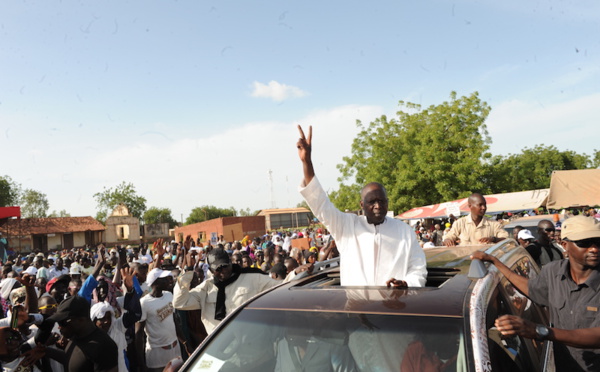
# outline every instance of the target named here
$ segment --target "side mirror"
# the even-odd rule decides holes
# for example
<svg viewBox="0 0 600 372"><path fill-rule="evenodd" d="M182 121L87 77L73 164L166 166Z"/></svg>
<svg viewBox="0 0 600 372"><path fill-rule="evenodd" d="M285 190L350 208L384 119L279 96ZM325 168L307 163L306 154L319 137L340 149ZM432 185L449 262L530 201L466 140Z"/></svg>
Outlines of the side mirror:
<svg viewBox="0 0 600 372"><path fill-rule="evenodd" d="M469 268L468 278L471 279L480 279L484 277L488 272L487 268L481 260L477 259L473 259Z"/></svg>

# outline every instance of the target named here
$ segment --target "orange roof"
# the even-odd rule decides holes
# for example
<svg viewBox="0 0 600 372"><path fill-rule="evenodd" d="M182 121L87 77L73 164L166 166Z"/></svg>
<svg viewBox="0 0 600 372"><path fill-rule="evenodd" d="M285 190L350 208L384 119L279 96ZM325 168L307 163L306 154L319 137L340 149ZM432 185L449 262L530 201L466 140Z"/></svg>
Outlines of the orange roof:
<svg viewBox="0 0 600 372"><path fill-rule="evenodd" d="M55 233L68 233L90 231L104 231L105 227L98 221L93 218L94 217L64 217L42 218L24 218L19 220L11 219L0 230L5 233L8 229L12 234L16 232L20 235L48 234Z"/></svg>

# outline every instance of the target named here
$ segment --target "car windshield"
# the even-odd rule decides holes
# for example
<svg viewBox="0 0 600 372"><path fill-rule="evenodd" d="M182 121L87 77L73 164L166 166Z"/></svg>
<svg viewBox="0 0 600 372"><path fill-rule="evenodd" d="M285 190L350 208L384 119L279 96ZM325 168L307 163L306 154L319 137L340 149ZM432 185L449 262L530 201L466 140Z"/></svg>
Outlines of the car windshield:
<svg viewBox="0 0 600 372"><path fill-rule="evenodd" d="M294 370L317 371L396 371L447 370L466 371L466 360L461 319L355 313L342 313L303 311L260 310L246 309L229 322L195 358L189 367L189 371L290 371Z"/></svg>

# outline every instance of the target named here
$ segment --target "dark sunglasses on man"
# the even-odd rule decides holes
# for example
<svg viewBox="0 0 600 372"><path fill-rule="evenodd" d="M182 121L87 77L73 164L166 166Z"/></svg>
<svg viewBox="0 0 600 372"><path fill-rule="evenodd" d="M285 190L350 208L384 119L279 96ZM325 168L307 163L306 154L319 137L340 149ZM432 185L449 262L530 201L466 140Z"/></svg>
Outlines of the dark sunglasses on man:
<svg viewBox="0 0 600 372"><path fill-rule="evenodd" d="M600 238L593 238L578 240L574 240L566 239L565 237L564 241L567 241L572 242L580 248L585 249L587 249L594 245L596 248L600 249Z"/></svg>

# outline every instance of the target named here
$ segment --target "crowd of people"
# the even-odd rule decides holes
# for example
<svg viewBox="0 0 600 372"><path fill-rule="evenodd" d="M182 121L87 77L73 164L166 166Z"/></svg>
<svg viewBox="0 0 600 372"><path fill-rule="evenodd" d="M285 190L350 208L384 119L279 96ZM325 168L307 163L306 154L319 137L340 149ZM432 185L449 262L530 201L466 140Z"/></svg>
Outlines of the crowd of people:
<svg viewBox="0 0 600 372"><path fill-rule="evenodd" d="M383 286L398 288L424 287L427 273L424 249L431 247L496 243L509 237L501 221L486 218L487 205L484 196L474 192L468 199L470 214L426 227L417 225L414 230L406 223L387 216L388 198L384 185L375 182L369 183L359 192L362 215L342 212L333 206L319 182L312 164L312 128L306 133L298 126L300 137L296 145L304 174L299 190L324 228L271 232L262 236L227 242L222 235L216 242L196 242L189 236L182 242L158 240L151 246L82 248L49 253L40 252L2 257L2 280L0 284L0 362L4 371L152 371L174 370L230 312L255 295L312 268L315 262L340 257L340 283L344 286ZM482 250L474 253L473 258L491 262L516 288L533 301L549 308L553 327L532 323L517 317L503 316L496 321L497 329L507 337L513 335L555 341L558 370L600 370L600 319L597 315L600 304L600 224L596 211L587 211L592 216L576 216L563 221L542 220L538 225L538 240L526 229L516 226L513 236L542 268L539 278L528 280L514 273L497 259ZM302 249L292 240L308 236L309 249ZM556 233L562 226L562 236Z"/></svg>
<svg viewBox="0 0 600 372"><path fill-rule="evenodd" d="M308 228L303 230L272 232L260 237L245 237L240 241L226 242L222 235L218 242L199 243L188 237L182 242L157 240L152 246L145 245L107 248L103 245L53 252L36 252L26 255L17 254L9 256L2 266L0 293L2 308L0 323L0 362L4 371L160 371L183 362L225 316L247 299L267 288L292 278L299 272L310 269L316 261L334 258L339 255L335 242L325 228ZM292 239L308 237L312 245L308 250L293 246ZM233 296L241 286L245 287L246 297Z"/></svg>

